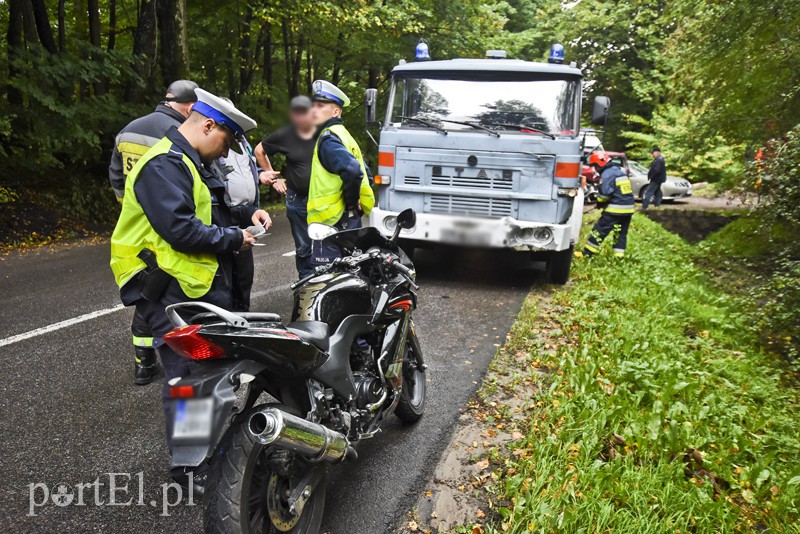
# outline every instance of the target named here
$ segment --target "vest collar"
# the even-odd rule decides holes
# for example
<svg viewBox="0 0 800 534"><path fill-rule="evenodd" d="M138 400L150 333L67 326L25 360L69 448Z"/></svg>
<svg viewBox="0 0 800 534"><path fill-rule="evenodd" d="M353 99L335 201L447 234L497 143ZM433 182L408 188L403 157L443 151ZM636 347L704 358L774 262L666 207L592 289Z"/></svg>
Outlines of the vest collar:
<svg viewBox="0 0 800 534"><path fill-rule="evenodd" d="M315 139L319 137L320 133L327 128L337 124L343 124L342 118L336 118L334 117L323 123L323 124L319 125L315 134Z"/></svg>

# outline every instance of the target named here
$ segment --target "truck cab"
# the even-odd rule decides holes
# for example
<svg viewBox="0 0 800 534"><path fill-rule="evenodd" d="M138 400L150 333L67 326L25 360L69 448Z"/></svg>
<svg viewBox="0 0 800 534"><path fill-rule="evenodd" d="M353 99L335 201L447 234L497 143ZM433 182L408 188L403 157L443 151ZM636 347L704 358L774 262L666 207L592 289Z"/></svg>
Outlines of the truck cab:
<svg viewBox="0 0 800 534"><path fill-rule="evenodd" d="M581 184L582 140L580 134L582 74L575 66L508 59L457 59L404 63L393 68L386 115L381 124L377 175L378 201L369 222L387 236L395 230L397 213L409 207L417 212L417 225L400 233L408 248L440 243L516 250L541 254L547 262L550 282L565 283L568 277L573 248L579 237L583 207ZM376 96L367 92L367 119Z"/></svg>

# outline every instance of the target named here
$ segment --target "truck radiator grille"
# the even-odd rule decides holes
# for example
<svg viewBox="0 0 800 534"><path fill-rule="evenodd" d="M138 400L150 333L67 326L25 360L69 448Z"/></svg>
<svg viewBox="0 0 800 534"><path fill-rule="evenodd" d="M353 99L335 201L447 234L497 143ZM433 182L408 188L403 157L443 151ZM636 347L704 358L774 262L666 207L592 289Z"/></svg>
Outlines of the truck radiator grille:
<svg viewBox="0 0 800 534"><path fill-rule="evenodd" d="M431 195L430 200L430 212L433 213L495 217L511 216L512 211L512 200L506 199L475 198L446 195Z"/></svg>
<svg viewBox="0 0 800 534"><path fill-rule="evenodd" d="M420 185L420 177L416 176L405 176L404 179L404 184L409 185Z"/></svg>
<svg viewBox="0 0 800 534"><path fill-rule="evenodd" d="M513 188L513 182L510 178L506 179L498 177L487 177L485 174L481 177L449 176L433 176L431 179L431 185L438 186L464 188L471 188L489 190L496 190L511 191Z"/></svg>

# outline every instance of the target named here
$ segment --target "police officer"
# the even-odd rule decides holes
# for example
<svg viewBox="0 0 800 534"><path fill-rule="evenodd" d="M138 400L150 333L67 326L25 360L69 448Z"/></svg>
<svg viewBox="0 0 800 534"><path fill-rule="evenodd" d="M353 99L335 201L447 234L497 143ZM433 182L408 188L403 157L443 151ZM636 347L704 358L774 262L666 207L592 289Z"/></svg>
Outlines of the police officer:
<svg viewBox="0 0 800 534"><path fill-rule="evenodd" d="M167 89L165 99L158 104L154 112L134 120L122 129L116 137L109 168L109 178L113 190L118 200L122 203L126 178L139 158L145 154L152 146L162 138L171 127L181 125L189 115L196 100L195 90L198 86L195 82L188 80L179 80L172 83ZM153 338L146 321L135 313L131 326L134 349L134 382L138 385L145 385L150 383L158 372L155 350L152 346Z"/></svg>
<svg viewBox="0 0 800 534"><path fill-rule="evenodd" d="M226 200L229 206L248 206L257 207L259 203L259 170L254 155L253 148L243 137L240 141L240 152L230 151L227 157L221 159L220 165L225 176L227 189ZM234 255L233 300L232 309L236 311L250 311L250 298L254 277L254 263L253 250L249 249L240 251ZM248 219L240 220L234 218L233 223L237 225L249 225ZM234 215L244 210L239 209L234 211Z"/></svg>
<svg viewBox="0 0 800 534"><path fill-rule="evenodd" d="M594 226L583 252L584 256L590 256L598 252L603 241L611 231L617 228L619 232L614 248L614 254L618 257L623 257L626 249L627 235L634 208L635 202L630 181L626 172L613 162L611 157L605 152L593 152L589 159L589 164L595 168L600 175L601 179L598 197L598 207L603 210L601 217Z"/></svg>
<svg viewBox="0 0 800 534"><path fill-rule="evenodd" d="M360 228L362 214L369 214L376 202L370 184L370 176L359 147L341 120L342 109L350 104L350 100L340 89L327 81L317 80L312 83L314 105L312 111L313 121L318 125L316 144L312 160L307 211L307 223L322 223L343 230ZM341 254L337 248L314 241L312 245L312 262L317 265L327 264Z"/></svg>
<svg viewBox="0 0 800 534"><path fill-rule="evenodd" d="M177 128L173 128L140 159L128 175L121 213L111 239L111 264L123 304L136 306L138 312L149 324L164 367L164 400L169 396L169 380L191 373L190 360L182 358L164 344L161 337L173 328L165 313L165 307L176 302L200 300L230 309L233 254L240 249L247 249L256 241L251 233L231 225L234 217L252 224L268 223L269 217L264 211L248 205L229 207L225 202L225 184L208 166L230 150L240 150L239 140L256 125L255 121L221 99L201 89L196 89L198 100L186 121ZM170 403L164 402L168 445L170 449L173 421ZM186 483L187 475L180 470L172 475L179 482Z"/></svg>

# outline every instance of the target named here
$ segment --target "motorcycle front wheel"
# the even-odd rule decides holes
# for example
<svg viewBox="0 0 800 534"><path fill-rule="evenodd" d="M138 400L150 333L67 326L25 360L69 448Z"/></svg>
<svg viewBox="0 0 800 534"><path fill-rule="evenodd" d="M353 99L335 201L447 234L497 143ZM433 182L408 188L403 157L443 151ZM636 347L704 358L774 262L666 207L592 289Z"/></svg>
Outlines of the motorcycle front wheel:
<svg viewBox="0 0 800 534"><path fill-rule="evenodd" d="M401 395L394 414L405 423L416 423L424 414L427 387L426 382L427 377L421 347L412 326L409 332L406 347L406 352L403 364L403 379Z"/></svg>
<svg viewBox="0 0 800 534"><path fill-rule="evenodd" d="M279 472L270 458L274 454L290 454L286 451L265 447L253 439L247 431L248 417L244 417L240 423L231 427L222 441L211 461L204 497L204 521L206 533L223 534L287 533L298 534L317 534L320 530L325 505L326 491L325 479L320 481L298 516L289 513L287 500L290 490L304 473L303 466L311 467L298 458L294 459L295 467L287 472ZM284 405L272 405L287 410ZM252 411L266 407L262 405Z"/></svg>

